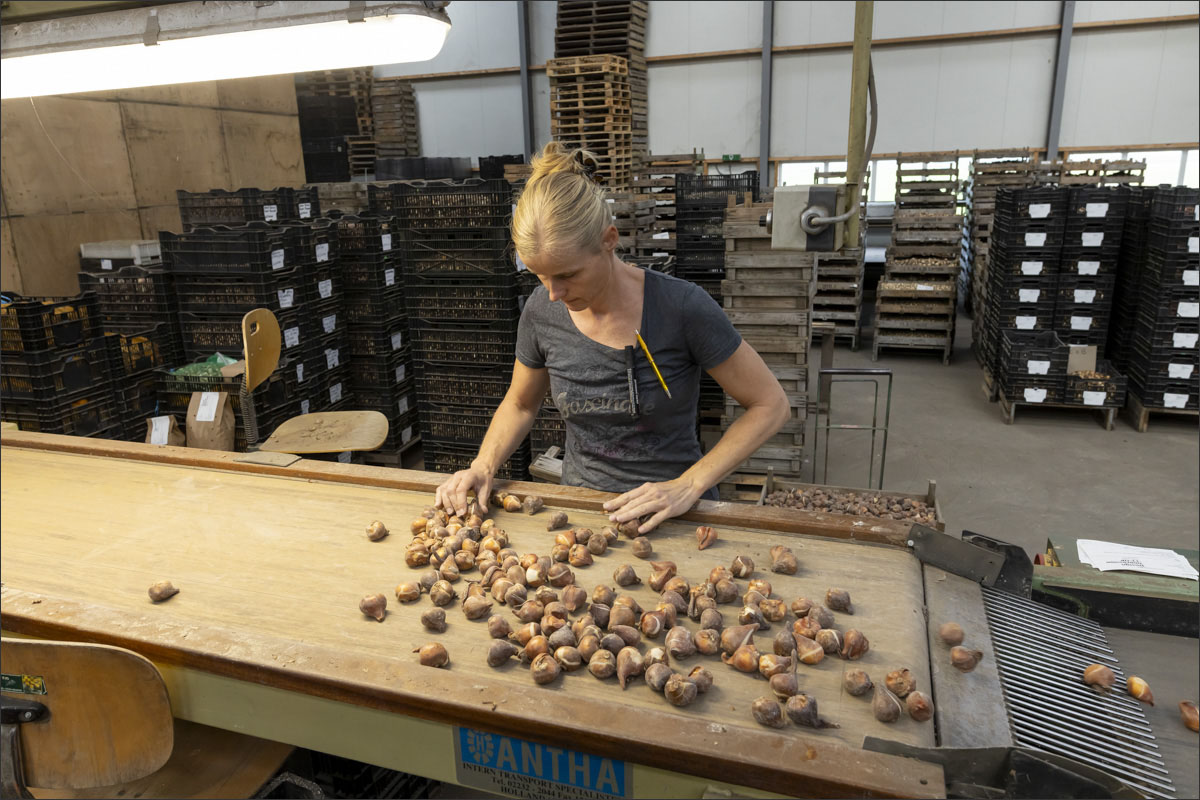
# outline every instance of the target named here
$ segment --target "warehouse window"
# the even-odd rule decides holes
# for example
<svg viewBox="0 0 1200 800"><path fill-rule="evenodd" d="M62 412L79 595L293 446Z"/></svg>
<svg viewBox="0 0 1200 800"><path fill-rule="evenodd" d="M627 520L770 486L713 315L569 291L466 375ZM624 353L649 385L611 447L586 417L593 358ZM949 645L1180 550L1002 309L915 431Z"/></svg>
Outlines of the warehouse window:
<svg viewBox="0 0 1200 800"><path fill-rule="evenodd" d="M897 163L894 159L880 159L872 162L871 173L871 202L893 202L895 197L895 190Z"/></svg>
<svg viewBox="0 0 1200 800"><path fill-rule="evenodd" d="M823 162L785 162L780 164L778 178L779 185L791 186L802 185L812 185L815 181L814 175L816 171L824 169Z"/></svg>
<svg viewBox="0 0 1200 800"><path fill-rule="evenodd" d="M1200 188L1200 150L1193 149L1183 152L1183 162L1181 166L1182 180L1183 185L1194 188Z"/></svg>

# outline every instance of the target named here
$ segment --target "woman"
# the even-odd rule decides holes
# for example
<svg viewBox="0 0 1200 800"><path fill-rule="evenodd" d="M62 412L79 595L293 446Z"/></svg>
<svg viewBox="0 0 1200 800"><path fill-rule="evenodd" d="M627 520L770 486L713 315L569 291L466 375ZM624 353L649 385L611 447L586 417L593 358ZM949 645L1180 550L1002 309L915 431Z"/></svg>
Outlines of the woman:
<svg viewBox="0 0 1200 800"><path fill-rule="evenodd" d="M512 381L470 468L457 472L437 489L437 504L462 514L471 490L485 506L496 470L526 438L548 389L567 427L562 483L620 494L603 505L614 524L645 517L638 530L645 534L667 519L687 511L701 498L716 499L715 486L783 426L789 415L787 396L760 356L741 338L715 300L695 284L623 263L617 255L618 235L602 189L590 179L589 154L550 142L533 162L532 173L513 214L512 235L518 257L543 283L528 299L520 319ZM701 368L747 410L702 458L695 425Z"/></svg>

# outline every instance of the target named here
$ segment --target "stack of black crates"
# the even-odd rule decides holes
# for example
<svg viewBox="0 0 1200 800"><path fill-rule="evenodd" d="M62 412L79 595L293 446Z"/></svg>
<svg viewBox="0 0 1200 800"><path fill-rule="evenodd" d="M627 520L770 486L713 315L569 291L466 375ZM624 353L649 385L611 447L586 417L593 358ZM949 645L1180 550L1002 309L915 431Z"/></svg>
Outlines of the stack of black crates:
<svg viewBox="0 0 1200 800"><path fill-rule="evenodd" d="M412 347L425 469L445 473L467 468L476 455L493 415L510 383L520 311L516 272L509 244L512 189L506 181L470 179L462 181L416 181L373 188L369 196L374 214L392 214L404 232L403 256L404 290ZM498 478L527 479L530 451L526 442L497 471Z"/></svg>
<svg viewBox="0 0 1200 800"><path fill-rule="evenodd" d="M271 191L248 189L231 192L179 193L182 234L160 232L163 263L171 276L178 305L184 362L203 359L217 352L239 359L243 348L241 320L252 309L265 308L275 313L281 332L280 367L266 385L253 392L260 438L265 438L280 422L299 414L347 409L351 404L344 293L338 259L338 230L327 220L317 220L319 208L315 190L276 189ZM163 369L159 377L159 414L173 414L182 425L192 391L225 391L230 393L237 420L236 449L244 449L246 441L239 395L241 377L217 378L183 375Z"/></svg>
<svg viewBox="0 0 1200 800"><path fill-rule="evenodd" d="M675 176L676 261L675 276L697 283L721 305L721 283L725 277L725 242L723 230L725 211L731 203L742 203L748 194L755 203L759 200L759 176L757 171L748 171L733 175L697 175L682 173ZM719 384L707 374L702 374L700 383L698 408L701 421L718 422L725 409L725 395Z"/></svg>
<svg viewBox="0 0 1200 800"><path fill-rule="evenodd" d="M358 409L379 411L388 419L388 435L381 448L364 456L368 462L386 466L400 466L401 454L419 440L415 381L411 357L411 346L405 307L402 261L403 238L397 220L389 213L381 215L342 216L332 221L338 231L340 264L346 290L345 309L348 324L350 383Z"/></svg>
<svg viewBox="0 0 1200 800"><path fill-rule="evenodd" d="M103 334L95 296L86 294L73 298L47 298L6 295L0 307L2 367L0 374L0 416L27 431L115 439L123 437L123 420L114 395L113 376L121 354Z"/></svg>
<svg viewBox="0 0 1200 800"><path fill-rule="evenodd" d="M145 419L157 414L157 368L173 365L182 355L177 303L171 277L162 264L158 241L89 243L81 245L79 283L81 292L94 295L103 333L110 334L108 339L112 352L114 398L122 421L121 439L143 441L145 437Z"/></svg>
<svg viewBox="0 0 1200 800"><path fill-rule="evenodd" d="M1196 410L1200 407L1200 374L1197 363L1200 315L1200 193L1196 189L1163 187L1152 191L1145 233L1145 257L1139 273L1131 277L1139 286L1135 316L1128 330L1126 356L1130 387L1144 409Z"/></svg>
<svg viewBox="0 0 1200 800"><path fill-rule="evenodd" d="M1112 314L1113 296L1129 190L1112 187L1076 187L1057 190L1067 194L1066 221L1062 244L1055 310L1054 329L1067 345L1095 345L1099 354L1104 356Z"/></svg>

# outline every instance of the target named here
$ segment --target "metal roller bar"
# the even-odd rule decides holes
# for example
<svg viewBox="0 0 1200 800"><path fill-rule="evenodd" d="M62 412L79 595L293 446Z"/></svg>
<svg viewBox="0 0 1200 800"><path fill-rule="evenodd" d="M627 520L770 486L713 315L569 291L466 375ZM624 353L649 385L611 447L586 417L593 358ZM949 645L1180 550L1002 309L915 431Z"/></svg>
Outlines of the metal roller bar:
<svg viewBox="0 0 1200 800"><path fill-rule="evenodd" d="M1105 663L1122 683L1125 677L1100 625L1012 594L983 586L984 608L991 628L992 643L1014 741L1018 744L1077 759L1101 769L1151 797L1173 798L1175 789L1141 704L1118 688L1103 693L1082 684L1082 670L1091 663Z"/></svg>

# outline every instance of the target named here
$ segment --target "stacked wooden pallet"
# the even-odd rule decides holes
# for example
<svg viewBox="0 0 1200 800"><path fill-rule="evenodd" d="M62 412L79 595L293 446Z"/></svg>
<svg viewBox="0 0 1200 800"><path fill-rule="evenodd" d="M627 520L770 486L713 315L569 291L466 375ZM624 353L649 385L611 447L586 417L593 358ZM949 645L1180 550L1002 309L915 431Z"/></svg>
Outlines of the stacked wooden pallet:
<svg viewBox="0 0 1200 800"><path fill-rule="evenodd" d="M861 312L864 276L864 250L860 247L836 253L816 253L814 266L815 284L811 315L813 321L827 322L833 324L835 337L849 339L852 350L857 351L860 343L861 327Z"/></svg>
<svg viewBox="0 0 1200 800"><path fill-rule="evenodd" d="M676 208L675 186L677 174L700 174L703 164L703 151L687 154L653 155L647 157L634 176L633 189L643 197L653 200L655 220L651 230L639 236L638 250L641 255L667 254L675 252Z"/></svg>
<svg viewBox="0 0 1200 800"><path fill-rule="evenodd" d="M891 244L887 252L884 279L880 281L877 296L873 359L877 361L881 348L931 349L941 351L944 363L948 363L953 345L962 221L957 212L958 174L957 154L935 153L900 154L897 167L896 203Z"/></svg>
<svg viewBox="0 0 1200 800"><path fill-rule="evenodd" d="M1139 185L1143 182L1146 162L1134 160L1087 160L1077 161L1070 160L1061 162L1050 162L1059 168L1058 184L1066 186L1108 186Z"/></svg>
<svg viewBox="0 0 1200 800"><path fill-rule="evenodd" d="M631 119L631 142L635 169L643 162L648 151L647 67L645 55L645 39L649 4L644 0L625 2L609 0L575 0L558 3L555 39L555 58L604 55L619 56L627 60Z"/></svg>
<svg viewBox="0 0 1200 800"><path fill-rule="evenodd" d="M372 98L372 79L373 67L327 70L303 73L296 76L297 95L330 96L349 97L354 99L359 135L371 135L373 131Z"/></svg>
<svg viewBox="0 0 1200 800"><path fill-rule="evenodd" d="M960 292L964 297L965 307L969 313L973 312L980 294L986 289L986 263L992 223L994 217L996 189L1003 187L1017 188L1032 185L1034 178L1033 165L1028 148L1004 150L974 151L969 175L964 188L964 200L965 210L960 260Z"/></svg>
<svg viewBox="0 0 1200 800"><path fill-rule="evenodd" d="M809 315L813 278L813 254L771 249L771 236L758 221L772 207L771 203L748 202L727 209L723 231L726 243L725 278L721 284L722 299L727 315L742 336L762 357L786 391L791 409L790 421L737 469L739 473L763 473L772 468L779 474L799 475L803 459L804 430L807 413L807 362L810 331ZM721 428L726 429L745 412L733 399L727 397Z"/></svg>
<svg viewBox="0 0 1200 800"><path fill-rule="evenodd" d="M639 239L649 234L655 222L653 199L630 191L608 191L605 197L613 216L613 224L617 227L620 237L618 246L621 251L631 255L636 251Z"/></svg>
<svg viewBox="0 0 1200 800"><path fill-rule="evenodd" d="M621 56L600 55L559 58L547 60L547 72L550 82L551 136L563 144L588 150L597 157L596 178L609 189L628 189L632 184L633 152L632 109L628 61Z"/></svg>
<svg viewBox="0 0 1200 800"><path fill-rule="evenodd" d="M371 99L374 122L374 148L378 158L394 158L415 157L420 155L419 128L414 87L410 81L394 79L377 79L372 87Z"/></svg>
<svg viewBox="0 0 1200 800"><path fill-rule="evenodd" d="M304 188L313 188L317 190L321 212L324 215L331 211L338 211L347 215L357 215L367 210L368 206L368 184L360 181L328 182L306 184Z"/></svg>

